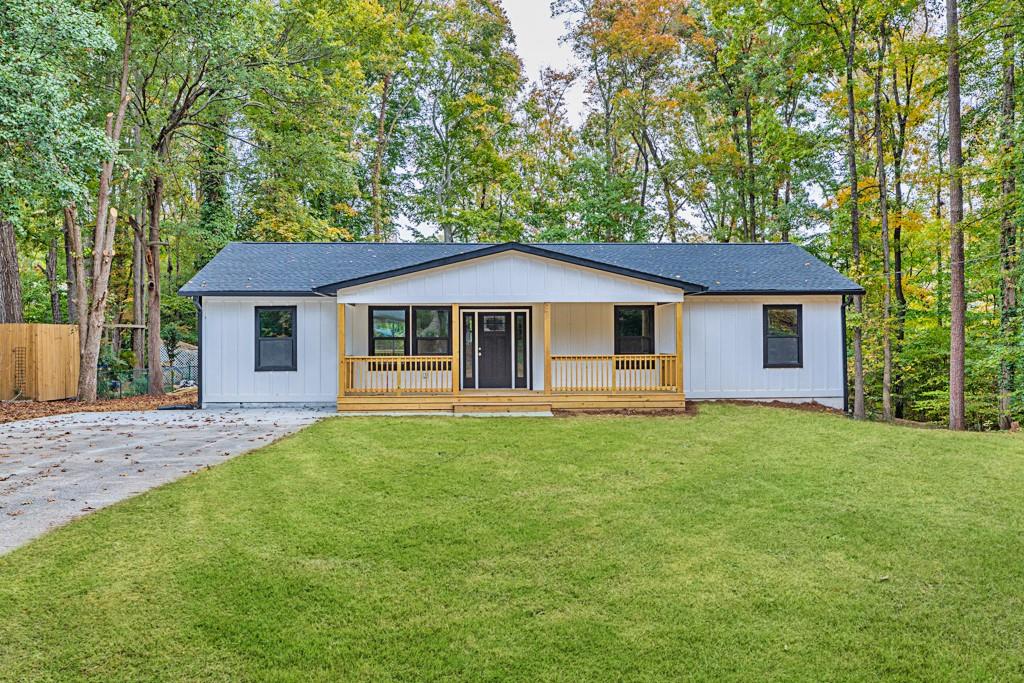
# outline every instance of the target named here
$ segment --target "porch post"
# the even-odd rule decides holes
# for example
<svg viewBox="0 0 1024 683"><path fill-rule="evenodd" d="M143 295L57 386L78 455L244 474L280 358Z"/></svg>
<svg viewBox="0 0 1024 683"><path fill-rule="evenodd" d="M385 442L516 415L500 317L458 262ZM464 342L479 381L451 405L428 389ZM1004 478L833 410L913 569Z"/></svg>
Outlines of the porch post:
<svg viewBox="0 0 1024 683"><path fill-rule="evenodd" d="M544 393L549 394L552 392L551 350L551 303L544 303L543 308L544 357Z"/></svg>
<svg viewBox="0 0 1024 683"><path fill-rule="evenodd" d="M462 337L461 332L461 317L458 304L453 304L451 308L452 322L451 320L452 336L452 393L457 394L460 390L461 365L460 360L461 341Z"/></svg>
<svg viewBox="0 0 1024 683"><path fill-rule="evenodd" d="M676 302L675 307L675 325L676 337L675 341L676 361L676 375L675 379L678 393L682 396L684 393L683 349L683 306L682 302Z"/></svg>
<svg viewBox="0 0 1024 683"><path fill-rule="evenodd" d="M337 339L338 348L337 352L338 372L338 398L345 396L346 381L347 377L346 354L345 315L345 304L340 302L337 306Z"/></svg>

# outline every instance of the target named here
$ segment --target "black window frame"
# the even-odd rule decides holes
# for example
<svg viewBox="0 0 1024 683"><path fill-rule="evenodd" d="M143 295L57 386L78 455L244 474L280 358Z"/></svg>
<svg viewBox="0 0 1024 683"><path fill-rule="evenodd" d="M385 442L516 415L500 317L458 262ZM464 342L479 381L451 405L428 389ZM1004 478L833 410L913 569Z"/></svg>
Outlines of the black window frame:
<svg viewBox="0 0 1024 683"><path fill-rule="evenodd" d="M256 306L254 312L254 335L255 339L254 362L254 372L286 372L297 371L297 306ZM261 312L285 311L291 315L291 363L287 366L262 366L261 361L261 341L265 339L282 339L281 337L265 338L261 336L260 319Z"/></svg>
<svg viewBox="0 0 1024 683"><path fill-rule="evenodd" d="M613 336L614 342L613 349L614 355L650 355L655 353L656 343L656 314L654 305L615 305L613 315ZM619 311L625 309L640 309L648 313L650 317L650 350L639 354L633 353L626 354L622 352L620 340L626 337L621 337L618 333L618 319ZM630 363L624 361L616 363L616 369L652 369L654 365L654 360L648 362L644 361L638 366L636 362ZM627 337L632 339L646 339L645 334L638 337Z"/></svg>
<svg viewBox="0 0 1024 683"><path fill-rule="evenodd" d="M452 336L453 332L452 306L412 306L409 321L411 325L407 323L407 332L410 338L411 355L416 356L452 356L453 344ZM422 337L418 336L416 326L416 315L419 310L438 311L446 311L448 314L448 323L446 336L442 337ZM448 352L444 354L420 354L418 347L421 340L432 341L436 341L444 338L447 342Z"/></svg>
<svg viewBox="0 0 1024 683"><path fill-rule="evenodd" d="M803 325L802 304L764 304L762 316L763 320L763 368L768 369L798 369L803 367ZM783 338L788 339L793 337L776 335L769 335L769 313L773 310L796 310L797 342L797 361L793 363L769 363L768 358L768 339L773 338Z"/></svg>
<svg viewBox="0 0 1024 683"><path fill-rule="evenodd" d="M401 338L403 342L403 353L399 356L408 356L410 348L410 314L408 306L370 306L368 309L368 356L378 356L374 343L376 339L387 339L389 340L398 339L398 337L375 337L373 321L375 311L399 311L403 312L405 319L405 334ZM382 358L397 357L393 355L379 355Z"/></svg>

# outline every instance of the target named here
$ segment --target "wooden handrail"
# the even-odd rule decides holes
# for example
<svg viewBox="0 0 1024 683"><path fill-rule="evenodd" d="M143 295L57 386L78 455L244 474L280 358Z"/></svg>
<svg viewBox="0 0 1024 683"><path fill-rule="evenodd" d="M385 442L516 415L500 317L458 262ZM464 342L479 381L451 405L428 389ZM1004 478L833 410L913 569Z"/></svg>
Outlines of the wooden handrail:
<svg viewBox="0 0 1024 683"><path fill-rule="evenodd" d="M649 392L678 392L677 356L673 354L622 354L590 355L551 355L552 390L559 392L603 392L626 393Z"/></svg>

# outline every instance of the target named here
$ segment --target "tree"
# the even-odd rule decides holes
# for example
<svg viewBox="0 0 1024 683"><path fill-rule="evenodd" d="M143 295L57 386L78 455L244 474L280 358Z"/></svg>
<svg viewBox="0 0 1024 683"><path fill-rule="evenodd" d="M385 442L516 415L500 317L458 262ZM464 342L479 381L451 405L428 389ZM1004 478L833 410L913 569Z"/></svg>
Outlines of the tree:
<svg viewBox="0 0 1024 683"><path fill-rule="evenodd" d="M846 151L849 189L849 202L850 237L852 248L852 263L854 276L859 278L861 271L860 199L858 165L857 107L855 88L855 77L861 16L863 8L861 0L817 0L822 13L820 20L828 30L827 34L833 38L843 57L843 66L846 113ZM857 295L854 299L856 318L853 331L854 363L854 400L853 413L856 418L862 419L866 416L864 377L863 332L862 318L864 314L863 297Z"/></svg>
<svg viewBox="0 0 1024 683"><path fill-rule="evenodd" d="M1003 34L1002 45L1002 79L999 136L1002 154L1001 165L1000 268L1001 272L1000 289L1000 334L1004 342L1009 341L1010 351L1003 353L1000 359L999 384L999 428L1008 430L1012 424L1012 402L1015 390L1017 370L1013 346L1018 337L1017 322L1017 290L1016 283L1018 262L1017 245L1017 177L1020 167L1016 159L1015 132L1016 78L1015 71L1017 34L1011 17ZM1010 8L1019 7L1019 3L1010 3Z"/></svg>
<svg viewBox="0 0 1024 683"><path fill-rule="evenodd" d="M957 0L946 0L946 18L948 61L949 190L950 256L950 329L949 408L949 427L953 430L963 430L965 426L965 315L966 311L964 267L963 204L961 105L960 99L959 24Z"/></svg>
<svg viewBox="0 0 1024 683"><path fill-rule="evenodd" d="M419 188L414 197L416 216L439 227L443 241L505 239L520 233L522 226L508 215L510 185L516 182L508 152L512 145L513 108L520 85L520 63L513 49L513 34L501 7L489 0L452 0L441 5L442 28L437 32L423 98L425 104L417 130L415 178Z"/></svg>
<svg viewBox="0 0 1024 683"><path fill-rule="evenodd" d="M94 14L82 10L68 0L41 3L34 0L6 0L0 7L0 178L0 322L21 322L22 302L15 223L23 200L32 196L60 203L82 196L85 191L85 173L91 161L97 160L103 149L102 132L87 122L87 101L79 100L76 93L78 60L88 60L91 51L110 49L111 43Z"/></svg>
<svg viewBox="0 0 1024 683"><path fill-rule="evenodd" d="M873 132L876 150L876 176L879 197L878 204L882 251L883 297L882 329L883 347L883 368L882 391L883 419L890 422L893 418L892 393L892 350L890 334L891 304L891 279L888 195L886 172L885 144L883 137L882 112L882 97L888 36L887 17L883 16L880 22L879 33L876 39L877 46L876 63L873 69L874 92L873 97Z"/></svg>
<svg viewBox="0 0 1024 683"><path fill-rule="evenodd" d="M389 156L390 147L398 132L418 110L420 89L424 86L426 71L421 66L430 60L430 22L436 18L437 8L427 0L380 0L378 15L371 24L375 29L372 34L376 40L368 48L367 71L373 81L371 99L375 99L372 121L372 140L369 164L369 182L372 235L374 241L386 241L392 234L391 218L385 215L386 180L392 169L385 169L386 164L393 167L399 159Z"/></svg>
<svg viewBox="0 0 1024 683"><path fill-rule="evenodd" d="M569 122L566 109L566 93L576 79L575 73L546 69L541 72L539 81L530 88L520 105L517 114L517 134L514 145L513 156L521 182L518 186L515 211L525 225L528 237L544 241L563 241L571 238L570 223L573 198L573 184L566 170L575 164L579 141L577 133Z"/></svg>
<svg viewBox="0 0 1024 683"><path fill-rule="evenodd" d="M85 251L76 209L72 207L72 216L68 222L70 247L74 264L77 317L80 330L81 360L80 364L79 399L86 401L95 401L97 393L97 373L109 288L109 282L114 250L118 212L111 204L111 183L118 160L118 148L130 98L129 83L134 21L141 6L130 0L124 0L123 9L124 24L121 39L121 56L118 83L118 98L116 110L107 114L104 131L109 155L101 162L96 197L96 220L93 234L91 278L87 283L85 268Z"/></svg>

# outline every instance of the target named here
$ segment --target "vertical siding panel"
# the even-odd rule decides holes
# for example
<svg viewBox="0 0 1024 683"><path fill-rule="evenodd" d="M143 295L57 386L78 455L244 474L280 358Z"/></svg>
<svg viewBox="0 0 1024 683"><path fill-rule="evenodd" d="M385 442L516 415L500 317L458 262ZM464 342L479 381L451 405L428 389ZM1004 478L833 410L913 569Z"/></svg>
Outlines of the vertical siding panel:
<svg viewBox="0 0 1024 683"><path fill-rule="evenodd" d="M692 297L684 305L684 343L686 391L691 398L814 398L837 405L842 395L842 379L840 308L840 297L770 297L702 298ZM762 304L786 302L803 304L804 324L804 367L800 369L763 369Z"/></svg>
<svg viewBox="0 0 1024 683"><path fill-rule="evenodd" d="M346 298L352 302L387 304L406 304L418 301L433 303L509 303L542 302L556 293L562 298L577 298L581 303L589 301L622 302L644 302L672 300L679 294L677 289L533 256L506 252L501 254L367 284L346 291Z"/></svg>
<svg viewBox="0 0 1024 683"><path fill-rule="evenodd" d="M336 357L335 305L333 299L243 298L209 297L204 303L204 398L208 403L265 402L331 402L336 396L336 375L333 364ZM298 337L297 358L298 370L294 372L255 372L255 307L263 305L295 305L297 310L296 330Z"/></svg>

